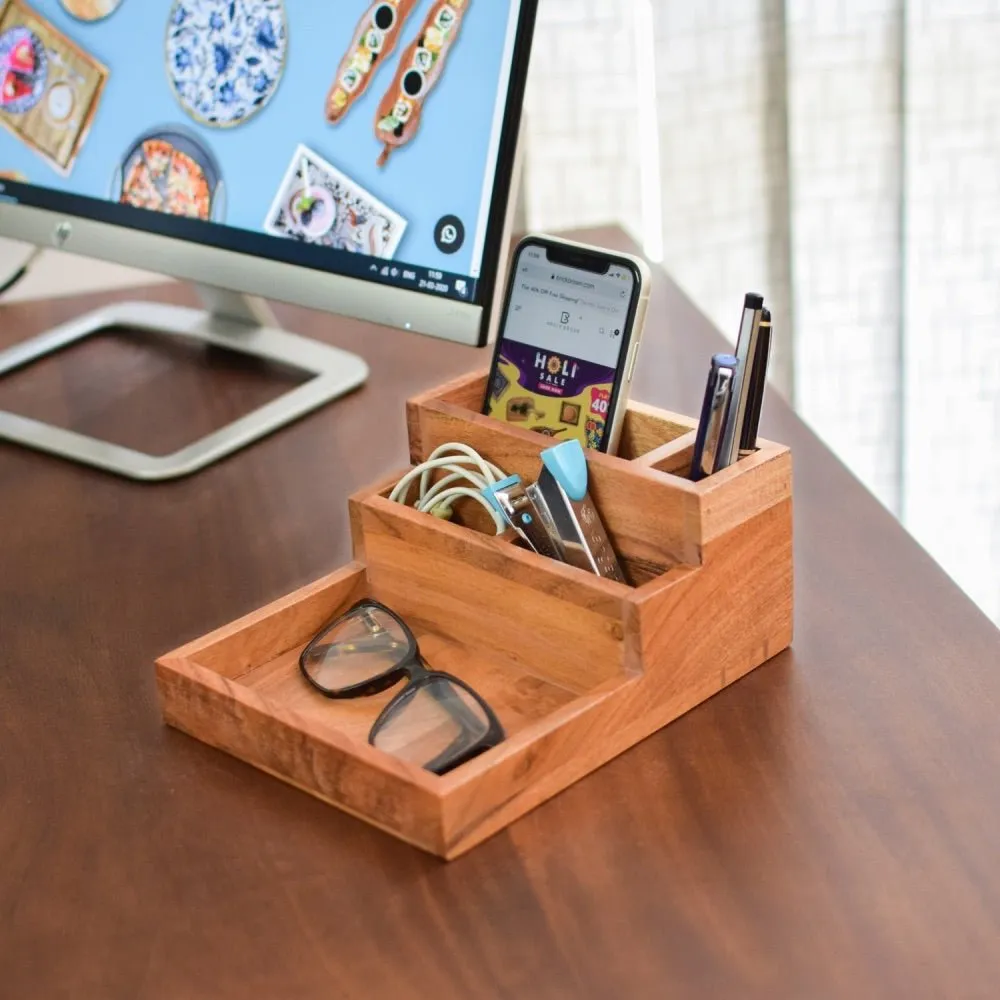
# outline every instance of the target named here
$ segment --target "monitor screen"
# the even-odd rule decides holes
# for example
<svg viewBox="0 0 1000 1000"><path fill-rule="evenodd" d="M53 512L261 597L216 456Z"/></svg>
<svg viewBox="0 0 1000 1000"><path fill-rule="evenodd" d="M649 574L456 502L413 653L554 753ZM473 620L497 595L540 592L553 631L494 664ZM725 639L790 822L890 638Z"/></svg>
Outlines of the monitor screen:
<svg viewBox="0 0 1000 1000"><path fill-rule="evenodd" d="M490 255L497 258L512 163L530 36L526 0L113 0L0 0L0 199L473 303L489 296Z"/></svg>

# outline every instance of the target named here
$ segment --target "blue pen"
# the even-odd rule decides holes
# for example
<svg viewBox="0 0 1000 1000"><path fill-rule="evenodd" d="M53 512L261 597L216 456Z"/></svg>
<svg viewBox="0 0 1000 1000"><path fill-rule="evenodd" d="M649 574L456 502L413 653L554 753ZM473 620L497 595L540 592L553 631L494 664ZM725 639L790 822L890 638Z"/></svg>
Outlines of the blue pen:
<svg viewBox="0 0 1000 1000"><path fill-rule="evenodd" d="M733 400L733 387L740 360L734 355L717 353L712 359L691 464L690 477L692 481L698 481L726 466L723 438Z"/></svg>

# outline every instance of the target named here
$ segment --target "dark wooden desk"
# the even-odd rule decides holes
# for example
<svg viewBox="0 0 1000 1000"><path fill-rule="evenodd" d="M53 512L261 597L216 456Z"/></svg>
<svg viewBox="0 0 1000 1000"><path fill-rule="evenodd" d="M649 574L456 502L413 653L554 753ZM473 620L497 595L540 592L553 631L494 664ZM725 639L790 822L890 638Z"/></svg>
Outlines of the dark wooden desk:
<svg viewBox="0 0 1000 1000"><path fill-rule="evenodd" d="M160 724L154 689L152 658L335 567L349 557L345 496L405 461L404 397L486 361L482 352L282 308L288 326L365 354L373 370L365 389L190 480L155 486L135 484L6 445L0 454L0 998L396 998L995 997L1000 971L1000 635L788 409L771 399L763 431L795 449L797 603L795 647L460 860L447 866ZM167 447L223 421L276 387L250 367L200 361L111 339L13 377L0 391L0 406L39 413L139 444ZM722 340L667 278L657 277L635 398L696 413L708 357ZM0 309L0 343L7 345L93 304L74 299ZM159 289L150 296L184 299L184 291ZM623 244L620 233L587 234Z"/></svg>

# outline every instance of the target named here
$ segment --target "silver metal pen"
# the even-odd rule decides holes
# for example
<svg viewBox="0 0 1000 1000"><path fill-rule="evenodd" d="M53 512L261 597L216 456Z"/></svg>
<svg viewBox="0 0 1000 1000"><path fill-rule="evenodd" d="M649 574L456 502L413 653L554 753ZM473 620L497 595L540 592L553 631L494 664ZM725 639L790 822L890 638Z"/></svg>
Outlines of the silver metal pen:
<svg viewBox="0 0 1000 1000"><path fill-rule="evenodd" d="M752 363L752 343L756 338L756 327L759 326L763 300L759 294L751 293L745 296L740 329L735 352L738 362L733 378L732 396L733 400L728 412L720 449L720 458L716 468L723 469L737 459L738 455L740 425L745 407L744 383L748 368Z"/></svg>
<svg viewBox="0 0 1000 1000"><path fill-rule="evenodd" d="M770 311L766 307L763 311L756 344L745 418L741 429L739 457L742 458L751 454L756 450L758 430L763 398L766 388L772 330Z"/></svg>

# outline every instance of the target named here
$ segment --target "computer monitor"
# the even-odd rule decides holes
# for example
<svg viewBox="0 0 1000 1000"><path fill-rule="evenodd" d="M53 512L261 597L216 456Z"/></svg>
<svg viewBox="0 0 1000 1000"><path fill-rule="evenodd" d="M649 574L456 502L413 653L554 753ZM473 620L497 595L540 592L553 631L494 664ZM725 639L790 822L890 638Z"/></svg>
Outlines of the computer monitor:
<svg viewBox="0 0 1000 1000"><path fill-rule="evenodd" d="M474 345L486 344L501 284L514 198L519 123L537 0L0 0L0 235L152 270L197 283L207 308L203 311L146 303L119 303L0 354L0 375L107 326L121 326L179 334L298 366L316 377L258 411L171 456L153 456L1 412L0 436L137 478L160 479L191 472L362 383L369 369L356 355L280 330L262 298L285 301Z"/></svg>

